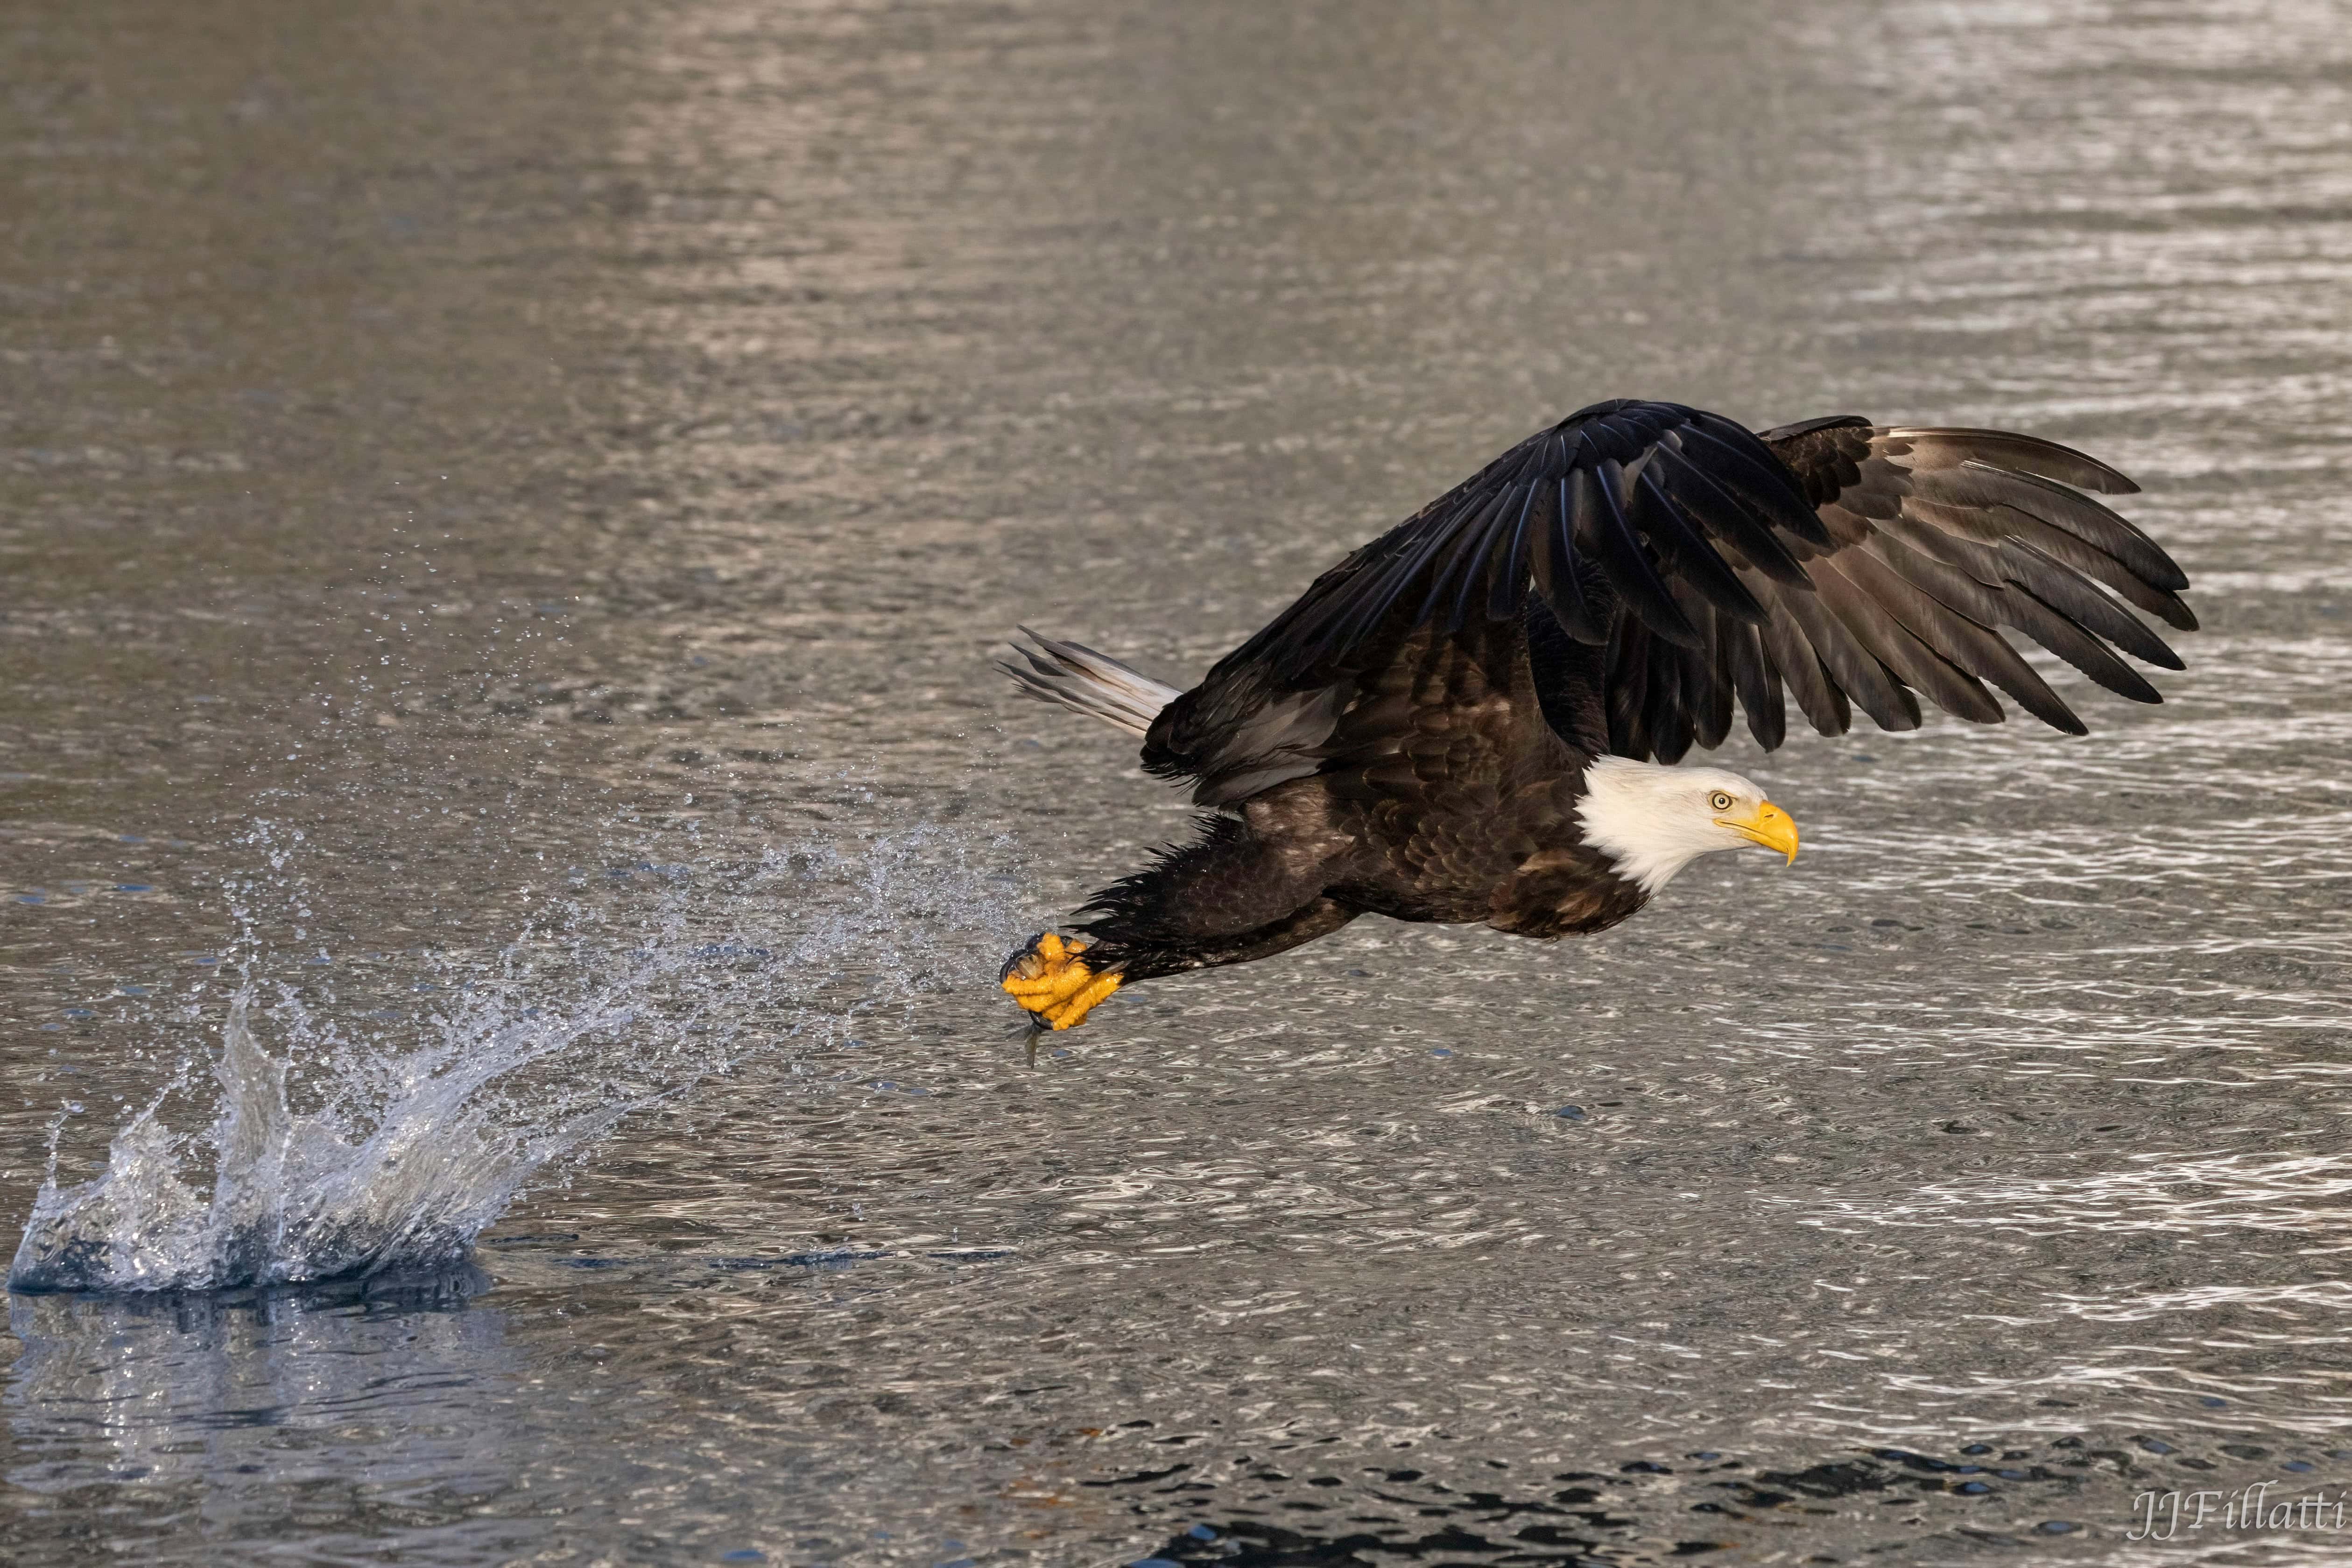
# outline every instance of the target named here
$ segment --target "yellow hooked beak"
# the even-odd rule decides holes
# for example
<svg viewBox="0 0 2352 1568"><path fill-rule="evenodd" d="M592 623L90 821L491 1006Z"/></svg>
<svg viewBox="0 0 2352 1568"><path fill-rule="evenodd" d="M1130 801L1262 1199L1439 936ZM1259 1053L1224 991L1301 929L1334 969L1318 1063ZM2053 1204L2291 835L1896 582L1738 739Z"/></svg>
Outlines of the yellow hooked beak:
<svg viewBox="0 0 2352 1568"><path fill-rule="evenodd" d="M1760 845L1785 853L1788 862L1792 862L1800 847L1799 831L1792 819L1785 810L1766 800L1759 804L1750 818L1717 817L1716 821Z"/></svg>

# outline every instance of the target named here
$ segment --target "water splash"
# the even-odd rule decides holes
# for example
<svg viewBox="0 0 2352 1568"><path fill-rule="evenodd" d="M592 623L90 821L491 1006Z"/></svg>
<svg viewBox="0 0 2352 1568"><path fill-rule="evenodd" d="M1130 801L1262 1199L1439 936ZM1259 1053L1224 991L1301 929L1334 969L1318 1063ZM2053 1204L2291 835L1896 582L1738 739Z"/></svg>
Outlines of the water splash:
<svg viewBox="0 0 2352 1568"><path fill-rule="evenodd" d="M1003 877L975 863L971 846L934 828L837 845L814 841L739 866L635 863L656 884L653 912L575 898L489 959L444 958L441 980L418 986L445 998L423 1018L373 1029L259 973L268 967L249 954L207 1064L193 1061L110 1140L105 1170L88 1183L59 1187L55 1150L7 1280L11 1291L128 1292L280 1284L444 1268L457 1261L535 1176L584 1149L629 1113L676 1097L748 1054L789 1041L813 1054L856 1014L987 972L1015 928ZM192 1100L212 1112L201 1132L173 1132L166 1107ZM298 883L291 890L301 917L314 901Z"/></svg>

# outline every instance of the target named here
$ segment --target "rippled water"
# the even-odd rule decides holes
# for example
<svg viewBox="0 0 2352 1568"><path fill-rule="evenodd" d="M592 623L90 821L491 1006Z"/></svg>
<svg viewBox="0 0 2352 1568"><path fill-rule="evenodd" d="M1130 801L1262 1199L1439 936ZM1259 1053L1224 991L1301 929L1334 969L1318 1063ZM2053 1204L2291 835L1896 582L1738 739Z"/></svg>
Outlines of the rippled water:
<svg viewBox="0 0 2352 1568"><path fill-rule="evenodd" d="M372 1284L11 1299L0 1535L28 1562L304 1560L909 1563L1732 1561L2341 1560L2339 1531L2129 1540L2142 1490L2352 1486L2345 1115L2348 538L2341 493L2352 354L2352 34L2331 5L407 5L358 15L108 1L0 22L7 146L28 219L0 227L0 1213L31 1215L56 1135L58 1188L99 1178L110 1142L162 1092L187 1192L205 1197L212 1069L244 956L257 1041L289 1068L291 1117L424 1055L454 1067L527 1010L579 1018L604 960L735 942L701 985L632 992L635 1018L506 1084L509 1130L642 1105L541 1168L461 1265ZM991 979L999 948L1184 826L1112 733L1013 699L986 656L1014 621L1080 638L1181 685L1341 552L1548 417L1623 392L1688 399L1758 424L1831 412L2025 428L2095 450L2144 483L2130 509L2190 571L2204 626L2158 709L2086 696L2090 740L1950 725L1730 757L1804 823L1802 859L1707 865L1624 929L1561 947L1368 921L1287 958L1126 992L1030 1065ZM549 902L594 890L612 941L501 971ZM744 880L764 852L824 841L839 858L817 882ZM486 1036L416 987L477 978ZM306 834L299 872L270 866L257 819ZM684 1032L719 1004L730 1044Z"/></svg>

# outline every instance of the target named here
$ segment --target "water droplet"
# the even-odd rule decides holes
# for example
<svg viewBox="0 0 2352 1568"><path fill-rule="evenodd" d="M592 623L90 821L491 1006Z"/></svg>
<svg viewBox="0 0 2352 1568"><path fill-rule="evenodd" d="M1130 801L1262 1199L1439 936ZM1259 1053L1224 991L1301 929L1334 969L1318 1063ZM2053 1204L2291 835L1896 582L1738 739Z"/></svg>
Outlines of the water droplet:
<svg viewBox="0 0 2352 1568"><path fill-rule="evenodd" d="M1001 956L1003 896L988 880L1002 871L968 865L979 846L944 829L926 828L842 847L819 840L771 851L755 863L683 867L693 875L610 883L605 909L574 913L581 924L543 966L531 937L482 954L382 954L388 984L467 996L450 1019L376 1006L336 1018L294 1007L265 1015L258 977L329 954L238 947L257 977L233 1000L228 1026L205 1025L200 1050L216 1052L217 1095L193 1134L135 1118L116 1134L107 1171L36 1204L15 1282L32 1290L214 1289L263 1279L312 1281L383 1262L386 1240L397 1239L402 1265L431 1269L460 1257L531 1176L629 1114L739 1061L746 1049L814 1051L855 1012L930 990ZM242 883L230 913L246 932L327 924L335 916L301 880L299 857L274 852L296 841L286 830L247 842L278 866ZM304 1147L306 1167L212 1168L213 1129L260 1133L240 1146ZM358 1155L379 1133L451 1157L367 1163ZM724 922L730 962L711 964L683 934ZM294 1227L278 1227L298 1176L304 1193L333 1193ZM844 1249L785 1260L827 1269L894 1253ZM600 1249L562 1262L583 1270L642 1267L647 1259L603 1256ZM384 1082L405 1086L387 1100L344 1091ZM340 1032L353 1017L378 1020L380 1031ZM920 932L904 949L876 932ZM93 1019L91 1007L60 1009L68 1020ZM223 956L178 954L215 965Z"/></svg>

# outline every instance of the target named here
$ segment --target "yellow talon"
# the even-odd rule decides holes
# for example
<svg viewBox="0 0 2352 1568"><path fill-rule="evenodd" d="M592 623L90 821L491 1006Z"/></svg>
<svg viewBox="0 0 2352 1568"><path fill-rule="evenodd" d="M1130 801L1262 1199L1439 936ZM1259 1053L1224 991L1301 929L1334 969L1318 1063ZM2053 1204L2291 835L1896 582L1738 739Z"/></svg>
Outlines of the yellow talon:
<svg viewBox="0 0 2352 1568"><path fill-rule="evenodd" d="M1037 978L1007 977L1002 988L1017 998L1034 998L1036 1005L1031 1010L1037 1010L1046 1004L1059 1002L1075 993L1092 977L1092 972L1085 965L1075 960L1065 960L1059 967Z"/></svg>
<svg viewBox="0 0 2352 1568"><path fill-rule="evenodd" d="M1081 1024L1093 1008L1110 996L1120 985L1120 977L1115 973L1098 977L1058 1007L1044 1012L1044 1016L1055 1030L1066 1030Z"/></svg>
<svg viewBox="0 0 2352 1568"><path fill-rule="evenodd" d="M1000 987L1032 1015L1033 1022L1060 1030L1078 1025L1091 1009L1118 988L1121 977L1116 974L1098 974L1076 958L1088 944L1047 933L1008 964Z"/></svg>

